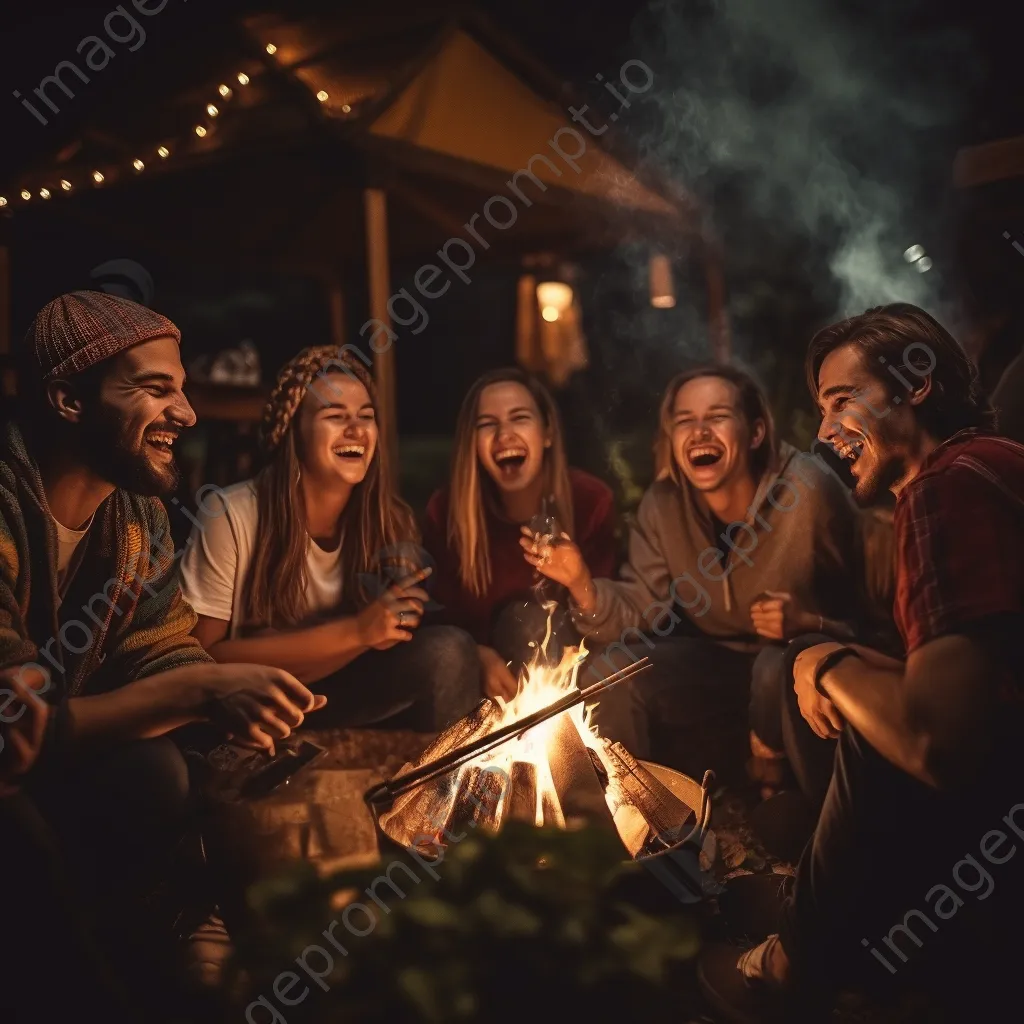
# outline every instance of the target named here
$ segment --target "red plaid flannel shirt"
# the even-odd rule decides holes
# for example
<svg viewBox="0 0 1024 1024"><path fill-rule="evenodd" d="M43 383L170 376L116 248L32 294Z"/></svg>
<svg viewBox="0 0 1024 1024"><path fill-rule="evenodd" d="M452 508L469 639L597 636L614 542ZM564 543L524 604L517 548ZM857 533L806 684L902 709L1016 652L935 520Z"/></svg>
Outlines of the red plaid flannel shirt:
<svg viewBox="0 0 1024 1024"><path fill-rule="evenodd" d="M971 632L995 621L1001 624L993 639L1000 645L1007 676L999 689L1005 697L1017 701L1024 693L1020 671L1024 642L1024 446L1000 437L965 429L940 445L926 460L919 475L903 490L897 501L894 521L897 558L897 581L894 614L908 654L925 643L945 635Z"/></svg>

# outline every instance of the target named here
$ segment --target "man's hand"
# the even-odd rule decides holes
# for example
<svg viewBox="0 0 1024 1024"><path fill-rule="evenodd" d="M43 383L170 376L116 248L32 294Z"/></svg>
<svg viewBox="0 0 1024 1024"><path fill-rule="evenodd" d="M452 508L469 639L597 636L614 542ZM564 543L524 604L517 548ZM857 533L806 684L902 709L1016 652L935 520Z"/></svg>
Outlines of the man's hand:
<svg viewBox="0 0 1024 1024"><path fill-rule="evenodd" d="M266 751L273 757L275 750L275 740L286 738L302 724L306 713L321 709L327 702L326 696L315 695L293 676L284 670L253 664L230 664L221 666L215 682L214 691L206 709L209 719L224 728L235 742Z"/></svg>
<svg viewBox="0 0 1024 1024"><path fill-rule="evenodd" d="M507 703L514 698L518 689L518 684L507 665L495 649L480 644L479 648L482 670L482 686L484 694L489 697L502 696Z"/></svg>
<svg viewBox="0 0 1024 1024"><path fill-rule="evenodd" d="M814 684L815 673L821 660L831 652L846 645L831 642L816 645L800 652L797 656L794 667L794 687L801 713L817 736L824 739L837 739L844 724L842 718L833 703L817 691Z"/></svg>
<svg viewBox="0 0 1024 1024"><path fill-rule="evenodd" d="M0 797L16 792L19 778L27 773L37 759L42 747L50 710L25 679L26 672L20 666L0 671L0 706Z"/></svg>
<svg viewBox="0 0 1024 1024"><path fill-rule="evenodd" d="M820 620L802 610L791 594L784 592L766 591L751 603L750 612L754 628L758 635L774 640L786 640L817 629Z"/></svg>
<svg viewBox="0 0 1024 1024"><path fill-rule="evenodd" d="M361 642L367 647L378 650L385 650L400 642L411 641L415 628L419 625L425 604L429 602L429 594L417 585L433 571L428 567L407 576L388 587L384 594L361 611L357 617Z"/></svg>

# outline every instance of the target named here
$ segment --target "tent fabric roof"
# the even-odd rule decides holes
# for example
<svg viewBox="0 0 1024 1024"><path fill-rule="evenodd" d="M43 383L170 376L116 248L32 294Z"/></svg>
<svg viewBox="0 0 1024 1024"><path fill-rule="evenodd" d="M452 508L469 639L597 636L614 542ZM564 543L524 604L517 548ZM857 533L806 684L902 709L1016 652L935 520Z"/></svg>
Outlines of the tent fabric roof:
<svg viewBox="0 0 1024 1024"><path fill-rule="evenodd" d="M8 210L71 207L81 219L106 225L129 239L141 223L172 253L183 258L250 260L289 266L358 263L363 259L361 188L371 184L389 191L394 256L398 261L438 246L497 194L509 194L509 178L528 166L546 189L519 175L518 183L544 214L524 217L494 243L497 257L556 250L566 256L632 236L699 231L689 197L671 201L645 185L548 97L550 83L523 72L523 62L508 59L499 39L474 21L451 22L443 5L413 5L406 15L292 12L248 18L198 52L193 61L167 64L145 104L126 104L124 110L101 109L88 127L48 165L27 173L8 196ZM551 147L557 132L571 127L586 146L575 173ZM19 188L50 190L50 200L19 203ZM572 161L579 143L563 131L561 145ZM74 185L70 196L61 193L61 179ZM169 157L157 156L157 146L167 146ZM104 175L99 186L92 179L95 169ZM219 194L220 202L195 202Z"/></svg>

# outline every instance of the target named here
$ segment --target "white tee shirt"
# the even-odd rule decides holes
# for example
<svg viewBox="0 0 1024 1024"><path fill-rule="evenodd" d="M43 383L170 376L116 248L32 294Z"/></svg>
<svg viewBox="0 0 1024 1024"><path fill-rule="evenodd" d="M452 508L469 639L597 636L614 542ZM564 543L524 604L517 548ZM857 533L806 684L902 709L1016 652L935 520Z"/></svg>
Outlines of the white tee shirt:
<svg viewBox="0 0 1024 1024"><path fill-rule="evenodd" d="M75 553L82 541L86 536L93 522L94 515L92 515L81 530L72 530L62 525L51 515L50 517L56 529L58 544L57 579L59 588L62 588Z"/></svg>
<svg viewBox="0 0 1024 1024"><path fill-rule="evenodd" d="M238 638L244 620L242 605L245 584L258 538L258 505L254 482L249 480L207 495L197 513L198 525L194 526L180 564L181 589L184 597L198 614L230 622L228 638ZM307 557L307 604L303 622L317 620L319 613L336 609L340 603L342 586L340 565L341 547L327 553L310 538Z"/></svg>

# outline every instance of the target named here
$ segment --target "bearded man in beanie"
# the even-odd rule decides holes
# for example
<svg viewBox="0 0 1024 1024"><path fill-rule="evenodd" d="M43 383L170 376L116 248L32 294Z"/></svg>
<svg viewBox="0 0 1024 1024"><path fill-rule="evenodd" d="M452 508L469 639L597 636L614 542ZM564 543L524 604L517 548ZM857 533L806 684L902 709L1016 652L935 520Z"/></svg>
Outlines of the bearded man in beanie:
<svg viewBox="0 0 1024 1024"><path fill-rule="evenodd" d="M0 691L0 827L17 820L8 801L28 801L52 830L69 871L109 924L157 884L188 823L189 789L185 760L166 734L188 722L211 721L241 741L270 750L322 702L286 671L257 665L215 664L190 634L197 616L180 595L166 512L158 496L172 492L178 480L172 445L196 417L184 395L178 329L166 318L123 297L86 291L62 295L43 308L26 338L19 369L19 411L0 436L0 670L13 685ZM21 720L35 720L30 757ZM30 884L20 888L29 913L36 907ZM29 996L38 1011L39 991Z"/></svg>

